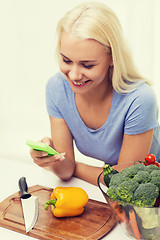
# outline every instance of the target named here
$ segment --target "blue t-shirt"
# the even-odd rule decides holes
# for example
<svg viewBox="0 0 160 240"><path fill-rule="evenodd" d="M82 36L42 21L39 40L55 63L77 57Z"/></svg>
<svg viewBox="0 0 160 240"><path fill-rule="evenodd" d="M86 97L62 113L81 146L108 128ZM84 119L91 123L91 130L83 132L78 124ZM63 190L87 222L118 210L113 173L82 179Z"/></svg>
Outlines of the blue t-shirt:
<svg viewBox="0 0 160 240"><path fill-rule="evenodd" d="M150 152L156 155L158 161L160 158L160 130L158 122L158 108L154 92L150 86L143 82L137 89L130 93L126 94L120 94L113 90L113 95L110 113L105 123L98 129L94 130L86 126L80 116L76 106L74 93L71 88L69 83L59 71L58 73L49 80L46 87L46 99L48 114L55 118L63 118L68 126L74 139L76 145L80 152L87 156L101 160L112 165L117 164L118 159L122 143L124 133L130 135L139 134L154 128L154 135L152 145Z"/></svg>

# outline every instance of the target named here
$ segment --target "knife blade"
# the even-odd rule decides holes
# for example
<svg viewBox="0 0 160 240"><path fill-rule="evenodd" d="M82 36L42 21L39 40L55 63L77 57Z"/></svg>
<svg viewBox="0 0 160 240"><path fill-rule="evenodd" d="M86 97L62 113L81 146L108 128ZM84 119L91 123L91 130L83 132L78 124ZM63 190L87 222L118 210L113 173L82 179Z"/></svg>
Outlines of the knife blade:
<svg viewBox="0 0 160 240"><path fill-rule="evenodd" d="M25 222L26 233L28 233L34 226L37 220L38 216L38 197L36 196L34 196L29 193L28 192L28 187L26 182L26 178L25 177L21 177L19 180L19 182L20 196L22 204L24 220Z"/></svg>

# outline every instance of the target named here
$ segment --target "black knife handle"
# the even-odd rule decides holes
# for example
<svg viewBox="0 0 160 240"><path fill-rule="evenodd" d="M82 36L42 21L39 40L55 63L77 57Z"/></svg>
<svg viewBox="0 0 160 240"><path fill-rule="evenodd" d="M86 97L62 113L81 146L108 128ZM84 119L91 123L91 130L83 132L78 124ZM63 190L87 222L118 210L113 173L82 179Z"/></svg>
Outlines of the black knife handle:
<svg viewBox="0 0 160 240"><path fill-rule="evenodd" d="M19 180L19 187L21 195L19 196L23 199L26 199L30 197L32 195L28 193L28 187L26 182L26 178L25 177L21 177Z"/></svg>

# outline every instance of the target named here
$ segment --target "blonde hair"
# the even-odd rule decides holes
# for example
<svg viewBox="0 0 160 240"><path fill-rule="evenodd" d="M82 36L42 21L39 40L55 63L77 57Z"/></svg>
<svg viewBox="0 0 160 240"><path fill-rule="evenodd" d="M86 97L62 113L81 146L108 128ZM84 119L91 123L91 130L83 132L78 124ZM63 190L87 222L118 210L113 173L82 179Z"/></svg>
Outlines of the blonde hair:
<svg viewBox="0 0 160 240"><path fill-rule="evenodd" d="M88 2L77 6L72 10L66 13L64 17L60 20L57 26L58 39L57 52L60 55L61 41L61 36L63 31L70 32L75 37L85 39L93 39L97 41L104 46L105 49L112 54L113 66L109 67L109 72L113 87L116 91L122 93L126 93L134 90L137 86L143 82L150 83L140 75L134 64L132 56L128 47L122 31L121 25L117 17L110 8L108 8L105 4L97 2Z"/></svg>

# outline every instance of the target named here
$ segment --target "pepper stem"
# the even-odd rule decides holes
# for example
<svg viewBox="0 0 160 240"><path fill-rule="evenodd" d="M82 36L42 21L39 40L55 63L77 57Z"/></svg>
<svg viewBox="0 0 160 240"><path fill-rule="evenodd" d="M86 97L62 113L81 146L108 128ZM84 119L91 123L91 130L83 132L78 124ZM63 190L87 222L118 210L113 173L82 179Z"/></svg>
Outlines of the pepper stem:
<svg viewBox="0 0 160 240"><path fill-rule="evenodd" d="M50 200L45 203L44 208L46 211L48 209L49 205L54 205L54 207L57 200L55 197L54 199Z"/></svg>

